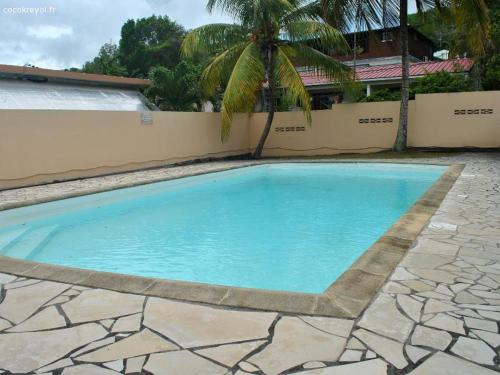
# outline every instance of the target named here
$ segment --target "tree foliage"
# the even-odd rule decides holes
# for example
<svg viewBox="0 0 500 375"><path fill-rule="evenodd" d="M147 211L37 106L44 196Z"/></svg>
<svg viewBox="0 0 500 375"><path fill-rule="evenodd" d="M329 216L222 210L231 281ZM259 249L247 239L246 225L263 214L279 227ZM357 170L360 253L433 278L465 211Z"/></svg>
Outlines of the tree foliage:
<svg viewBox="0 0 500 375"><path fill-rule="evenodd" d="M86 62L83 66L82 71L86 73L92 73L108 75L122 76L127 74L126 69L120 63L118 53L118 48L116 44L110 42L105 44L101 47L99 52L97 56L91 61Z"/></svg>
<svg viewBox="0 0 500 375"><path fill-rule="evenodd" d="M193 111L200 110L202 103L202 99L213 102L216 111L219 103L218 95L207 97L203 95L199 86L202 65L206 63L210 55L205 51L200 51L187 60L180 60L180 46L185 33L184 29L178 24L172 21L166 16L152 16L147 18L126 21L122 28L120 44L107 43L102 46L97 57L85 63L81 71L88 73L93 73L111 75L150 78L152 82L152 86L145 91L145 95L162 110L179 111Z"/></svg>
<svg viewBox="0 0 500 375"><path fill-rule="evenodd" d="M82 72L145 78L153 67L161 66L168 68L174 68L180 61L180 48L185 32L182 26L171 20L166 16L154 16L126 21L121 30L121 38L118 46L112 43L107 43L102 46L97 57L83 65ZM199 61L204 55L200 54Z"/></svg>
<svg viewBox="0 0 500 375"><path fill-rule="evenodd" d="M409 23L414 26L438 44L443 43L451 51L452 55L459 53L461 54L467 52L469 55L480 56L484 54L490 37L491 28L489 6L494 2L499 0L416 0L417 14L409 16Z"/></svg>
<svg viewBox="0 0 500 375"><path fill-rule="evenodd" d="M418 78L412 86L411 91L415 94L442 93L465 92L475 90L472 81L466 76L456 73L451 73L444 71L440 71L432 74L426 74L424 77Z"/></svg>
<svg viewBox="0 0 500 375"><path fill-rule="evenodd" d="M408 18L409 24L433 41L439 50L445 49L449 51L449 56L452 57L472 54L464 36L456 27L454 23L447 18L443 19L438 9L434 8L426 11L421 14L410 14Z"/></svg>
<svg viewBox="0 0 500 375"><path fill-rule="evenodd" d="M414 14L409 16L410 24L415 27L435 42L439 49L449 49L451 58L460 55L474 56L474 51L467 42L467 31L458 29L455 22L445 19L443 20L437 9L432 9L425 12L421 15ZM500 90L500 1L488 0L485 2L489 9L489 37L484 44L484 54L481 56L477 56L476 63L480 75L482 88L486 90Z"/></svg>
<svg viewBox="0 0 500 375"><path fill-rule="evenodd" d="M197 111L201 109L202 101L202 97L198 85L201 73L200 66L183 61L173 68L155 67L150 71L149 77L152 82L151 86L146 89L145 94L150 100L162 110L167 111Z"/></svg>
<svg viewBox="0 0 500 375"><path fill-rule="evenodd" d="M497 0L489 0L491 25L491 29L490 42L486 50L486 54L479 60L479 67L481 74L481 84L485 90L500 90L500 2Z"/></svg>
<svg viewBox="0 0 500 375"><path fill-rule="evenodd" d="M381 89L374 91L368 97L363 94L358 97L358 102L373 102L394 101L398 101L401 99L401 95L400 90Z"/></svg>
<svg viewBox="0 0 500 375"><path fill-rule="evenodd" d="M185 32L182 26L171 20L166 16L157 16L153 16L136 20L128 20L123 26L121 32L121 37L119 45L119 55L120 61L126 68L129 76L138 77L146 77L152 67L161 66L168 68L174 67L179 61L179 49Z"/></svg>
<svg viewBox="0 0 500 375"><path fill-rule="evenodd" d="M399 10L399 0L319 0L320 13L323 19L329 24L345 33L356 31L361 31L384 27L399 26L399 20L398 16Z"/></svg>

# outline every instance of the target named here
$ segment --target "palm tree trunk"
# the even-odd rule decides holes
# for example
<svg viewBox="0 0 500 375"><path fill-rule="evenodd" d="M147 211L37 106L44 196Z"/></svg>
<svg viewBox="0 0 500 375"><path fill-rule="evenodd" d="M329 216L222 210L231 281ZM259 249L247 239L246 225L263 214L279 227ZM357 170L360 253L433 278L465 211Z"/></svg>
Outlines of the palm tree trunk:
<svg viewBox="0 0 500 375"><path fill-rule="evenodd" d="M267 60L266 73L268 84L268 88L269 110L265 127L261 136L258 144L253 154L253 158L258 160L261 156L265 143L270 131L274 117L276 109L274 98L275 87L274 76L274 71L273 52L271 48L267 52Z"/></svg>
<svg viewBox="0 0 500 375"><path fill-rule="evenodd" d="M358 24L359 26L360 8L360 1L357 1L356 4L355 26L354 30L353 39L353 70L354 80L356 83L357 79L356 71L357 63L357 32L359 31Z"/></svg>
<svg viewBox="0 0 500 375"><path fill-rule="evenodd" d="M406 151L407 147L408 110L409 92L409 61L408 38L408 26L407 22L408 2L407 0L400 0L400 38L402 62L402 78L401 97L400 112L399 125L396 140L393 149L398 152Z"/></svg>
<svg viewBox="0 0 500 375"><path fill-rule="evenodd" d="M354 31L353 40L353 67L354 81L356 81L356 74L357 56L357 27L356 27ZM357 23L355 24L357 25Z"/></svg>

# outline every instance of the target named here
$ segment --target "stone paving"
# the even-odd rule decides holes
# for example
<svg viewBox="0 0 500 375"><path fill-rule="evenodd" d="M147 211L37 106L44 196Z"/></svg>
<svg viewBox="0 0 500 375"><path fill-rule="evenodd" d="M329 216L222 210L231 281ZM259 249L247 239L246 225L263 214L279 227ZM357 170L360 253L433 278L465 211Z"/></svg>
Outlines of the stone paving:
<svg viewBox="0 0 500 375"><path fill-rule="evenodd" d="M500 287L500 154L466 154L437 159L444 162L464 162L467 166L424 231L366 310L358 320L305 316L295 316L273 312L245 311L117 292L0 274L0 373L69 375L122 374L238 375L259 374L346 375L350 374L483 375L500 373Z"/></svg>

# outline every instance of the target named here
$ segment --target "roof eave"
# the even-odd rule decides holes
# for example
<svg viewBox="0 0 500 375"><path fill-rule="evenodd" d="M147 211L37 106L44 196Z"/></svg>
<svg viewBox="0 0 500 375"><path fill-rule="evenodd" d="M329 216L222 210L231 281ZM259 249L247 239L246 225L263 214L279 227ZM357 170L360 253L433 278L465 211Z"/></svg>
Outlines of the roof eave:
<svg viewBox="0 0 500 375"><path fill-rule="evenodd" d="M150 80L134 78L85 73L56 70L0 64L0 75L9 78L19 79L36 78L46 79L51 82L58 82L63 83L95 85L119 88L141 89L147 87L151 84Z"/></svg>

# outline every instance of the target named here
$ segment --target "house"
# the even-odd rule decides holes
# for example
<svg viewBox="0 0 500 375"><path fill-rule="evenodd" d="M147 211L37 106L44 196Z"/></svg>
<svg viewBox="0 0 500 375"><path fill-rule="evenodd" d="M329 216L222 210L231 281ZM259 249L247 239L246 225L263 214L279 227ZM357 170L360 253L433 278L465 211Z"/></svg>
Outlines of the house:
<svg viewBox="0 0 500 375"><path fill-rule="evenodd" d="M145 79L112 76L46 69L27 66L0 65L0 109L48 109L123 111L147 111L154 108L139 91L150 85L150 81Z"/></svg>
<svg viewBox="0 0 500 375"><path fill-rule="evenodd" d="M353 52L348 55L335 53L335 51L329 51L330 55L350 66L371 66L401 63L400 41L400 28L399 26L382 29L344 34L346 40ZM428 61L432 59L435 49L435 43L416 29L408 25L409 56L411 62L415 62ZM356 51L356 60L354 60L354 51Z"/></svg>
<svg viewBox="0 0 500 375"><path fill-rule="evenodd" d="M402 61L400 47L400 28L399 26L382 29L344 34L345 39L351 48L351 53L347 55L338 53L334 50L324 51L326 53L356 70L356 79L366 87L366 95L369 96L373 91L384 88L391 89L398 89L401 84ZM435 57L435 43L415 28L409 26L409 43L410 81L426 74L443 70L454 73L468 74L472 70L473 60L465 58L445 61L441 60L432 61ZM331 108L333 104L345 101L341 89L325 77L298 65L297 69L312 99L312 108L316 110ZM266 110L268 106L267 98L263 96L264 107L259 103L256 108Z"/></svg>
<svg viewBox="0 0 500 375"><path fill-rule="evenodd" d="M396 89L400 88L401 82L402 68L401 63L394 64L367 66L360 66L356 67L356 77L358 81L366 86L366 95L368 96L374 91L378 89ZM326 77L316 74L314 71L298 71L304 83L312 98L313 104L313 109L330 109L333 104L342 100L341 96L342 92L335 84ZM432 73L440 71L445 71L450 73L467 74L471 72L474 62L468 58L459 58L459 59L440 61L414 62L410 64L410 81L423 76L428 73Z"/></svg>

